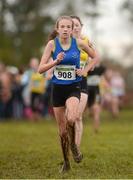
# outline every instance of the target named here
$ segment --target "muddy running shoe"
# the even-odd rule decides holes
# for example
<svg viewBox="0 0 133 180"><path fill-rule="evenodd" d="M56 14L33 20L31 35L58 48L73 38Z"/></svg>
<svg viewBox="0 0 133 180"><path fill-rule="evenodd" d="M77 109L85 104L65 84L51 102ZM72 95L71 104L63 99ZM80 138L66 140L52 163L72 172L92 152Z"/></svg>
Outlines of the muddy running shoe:
<svg viewBox="0 0 133 180"><path fill-rule="evenodd" d="M71 168L69 161L67 162L63 162L63 164L60 170L60 173L64 173L70 170Z"/></svg>
<svg viewBox="0 0 133 180"><path fill-rule="evenodd" d="M73 156L73 158L76 163L80 163L82 160L83 159L83 155L80 151L76 144L72 144L74 145L71 145L71 149Z"/></svg>

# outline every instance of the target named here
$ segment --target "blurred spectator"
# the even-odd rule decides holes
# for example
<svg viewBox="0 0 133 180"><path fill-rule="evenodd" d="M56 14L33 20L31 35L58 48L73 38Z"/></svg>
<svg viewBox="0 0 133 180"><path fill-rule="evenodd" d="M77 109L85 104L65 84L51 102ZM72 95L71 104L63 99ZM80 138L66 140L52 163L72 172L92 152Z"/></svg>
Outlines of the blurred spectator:
<svg viewBox="0 0 133 180"><path fill-rule="evenodd" d="M12 114L15 119L21 119L23 116L24 103L23 102L22 92L24 87L25 86L21 84L21 74L20 76L18 68L11 66L12 67L7 67L7 71L9 72L11 79L12 84L11 85L12 101Z"/></svg>
<svg viewBox="0 0 133 180"><path fill-rule="evenodd" d="M12 100L11 85L11 80L10 75L7 71L5 65L2 63L0 63L0 118L2 119L7 118L11 118L12 116Z"/></svg>
<svg viewBox="0 0 133 180"><path fill-rule="evenodd" d="M114 97L117 99L120 109L123 105L123 101L125 93L125 84L124 79L120 73L121 72L115 71L113 71L113 73L110 83L112 89L112 93L113 97Z"/></svg>
<svg viewBox="0 0 133 180"><path fill-rule="evenodd" d="M37 71L38 69L39 61L37 60L35 61L34 62L34 66L32 67L33 69L31 76L30 83L30 87L31 99L32 115L32 119L34 120L38 120L42 114L43 108L44 110L44 105L43 96L45 92L45 78L43 74L39 74Z"/></svg>
<svg viewBox="0 0 133 180"><path fill-rule="evenodd" d="M101 77L105 70L105 67L99 63L92 71L88 72L87 82L88 88L88 105L90 112L91 116L92 114L93 120L93 124L94 132L97 133L99 129L100 121L101 105L100 88L100 81Z"/></svg>
<svg viewBox="0 0 133 180"><path fill-rule="evenodd" d="M119 113L119 109L118 98L114 96L113 97L112 90L111 81L113 74L113 70L111 69L107 69L105 72L104 76L102 77L101 84L101 88L102 100L102 104L103 108L104 108L110 111L113 117L117 117Z"/></svg>
<svg viewBox="0 0 133 180"><path fill-rule="evenodd" d="M47 116L52 115L53 117L53 110L51 102L51 95L52 87L52 83L51 79L53 75L53 68L52 68L46 72L46 90L44 94L44 105L43 116Z"/></svg>
<svg viewBox="0 0 133 180"><path fill-rule="evenodd" d="M22 94L24 101L24 114L26 118L31 119L32 117L31 102L30 86L31 77L33 72L34 72L34 68L35 70L37 65L38 67L38 59L36 58L31 58L29 65L29 67L24 73L22 76L21 82L23 86L24 85L25 86Z"/></svg>

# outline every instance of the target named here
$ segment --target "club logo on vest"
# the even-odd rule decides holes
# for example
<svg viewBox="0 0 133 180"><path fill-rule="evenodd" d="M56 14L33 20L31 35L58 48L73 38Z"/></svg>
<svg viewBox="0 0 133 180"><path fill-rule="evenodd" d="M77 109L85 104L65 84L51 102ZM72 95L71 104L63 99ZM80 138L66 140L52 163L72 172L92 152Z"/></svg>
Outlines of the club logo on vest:
<svg viewBox="0 0 133 180"><path fill-rule="evenodd" d="M76 51L72 53L72 58L76 59L77 57L78 59L78 53Z"/></svg>

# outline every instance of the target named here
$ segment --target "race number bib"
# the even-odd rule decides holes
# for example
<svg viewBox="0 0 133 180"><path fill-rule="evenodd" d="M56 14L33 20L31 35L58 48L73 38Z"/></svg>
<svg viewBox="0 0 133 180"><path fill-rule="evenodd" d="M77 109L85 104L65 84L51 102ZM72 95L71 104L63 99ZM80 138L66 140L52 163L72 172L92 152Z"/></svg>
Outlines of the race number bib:
<svg viewBox="0 0 133 180"><path fill-rule="evenodd" d="M87 85L94 86L99 85L100 81L100 76L96 75L94 75L87 78Z"/></svg>
<svg viewBox="0 0 133 180"><path fill-rule="evenodd" d="M80 61L80 68L83 69L85 68L86 62L84 61Z"/></svg>
<svg viewBox="0 0 133 180"><path fill-rule="evenodd" d="M62 80L75 80L76 78L76 72L75 74L76 66L74 65L57 65L54 70L54 74L57 79Z"/></svg>

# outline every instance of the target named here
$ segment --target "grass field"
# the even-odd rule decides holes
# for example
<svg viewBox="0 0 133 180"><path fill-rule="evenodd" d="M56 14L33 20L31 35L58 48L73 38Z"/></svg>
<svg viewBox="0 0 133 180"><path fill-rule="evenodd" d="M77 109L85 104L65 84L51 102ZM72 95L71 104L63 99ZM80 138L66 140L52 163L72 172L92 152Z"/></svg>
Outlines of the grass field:
<svg viewBox="0 0 133 180"><path fill-rule="evenodd" d="M75 179L92 178L99 179L103 178L107 179L111 178L115 179L119 178L124 179L133 179L133 112L130 110L125 110L121 112L121 113L119 118L113 120L108 113L105 112L102 116L102 120L101 124L100 133L94 134L92 130L92 121L85 117L84 126L84 131L81 149L84 155L83 163L82 161L79 165L74 163L73 159L71 159L72 170L68 173L62 174L59 173L60 163L62 161L62 157L60 147L57 131L57 126L54 120L41 121L37 123L33 123L22 121L15 121L1 122L0 125L0 179L21 179L19 178L28 179L42 179L71 178Z"/></svg>

